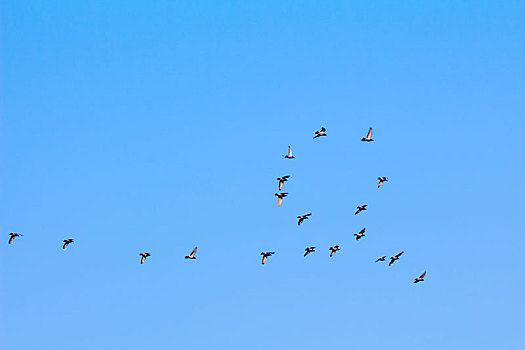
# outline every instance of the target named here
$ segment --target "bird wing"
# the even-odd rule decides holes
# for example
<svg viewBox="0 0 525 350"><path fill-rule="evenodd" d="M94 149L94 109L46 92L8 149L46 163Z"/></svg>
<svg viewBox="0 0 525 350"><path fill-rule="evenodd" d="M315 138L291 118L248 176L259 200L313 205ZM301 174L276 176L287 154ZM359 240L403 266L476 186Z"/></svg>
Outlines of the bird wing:
<svg viewBox="0 0 525 350"><path fill-rule="evenodd" d="M367 139L371 139L372 135L372 128L370 128L367 135Z"/></svg>
<svg viewBox="0 0 525 350"><path fill-rule="evenodd" d="M305 218L300 217L302 218L299 218L298 225L301 225L304 219Z"/></svg>
<svg viewBox="0 0 525 350"><path fill-rule="evenodd" d="M279 181L279 190L282 190L283 184L284 182L281 178Z"/></svg>
<svg viewBox="0 0 525 350"><path fill-rule="evenodd" d="M384 181L380 179L378 184L378 188L380 188L382 186L383 182Z"/></svg>
<svg viewBox="0 0 525 350"><path fill-rule="evenodd" d="M195 255L197 251L197 247L196 246L190 255L191 258L192 256L192 259Z"/></svg>
<svg viewBox="0 0 525 350"><path fill-rule="evenodd" d="M362 209L361 208L357 208L359 209L355 212L355 216L356 215L361 212Z"/></svg>
<svg viewBox="0 0 525 350"><path fill-rule="evenodd" d="M13 235L12 235L9 240L8 244L11 244L13 241L15 236Z"/></svg>
<svg viewBox="0 0 525 350"><path fill-rule="evenodd" d="M391 258L391 260L389 264L390 267L395 261L396 260Z"/></svg>
<svg viewBox="0 0 525 350"><path fill-rule="evenodd" d="M366 230L366 228L363 228L359 233L359 234L363 234Z"/></svg>
<svg viewBox="0 0 525 350"><path fill-rule="evenodd" d="M68 246L69 242L65 242L63 246L63 250L64 249Z"/></svg>
<svg viewBox="0 0 525 350"><path fill-rule="evenodd" d="M307 217L312 215L312 213L308 213L310 214L303 215Z"/></svg>
<svg viewBox="0 0 525 350"><path fill-rule="evenodd" d="M281 206L282 202L282 197L278 197L278 201L277 205L278 207Z"/></svg>
<svg viewBox="0 0 525 350"><path fill-rule="evenodd" d="M420 279L424 278L425 274L426 276L426 271L419 277Z"/></svg>
<svg viewBox="0 0 525 350"><path fill-rule="evenodd" d="M404 251L401 252L396 255L396 257L400 257L404 252Z"/></svg>
<svg viewBox="0 0 525 350"><path fill-rule="evenodd" d="M321 129L321 133L325 132L326 130L323 126Z"/></svg>
<svg viewBox="0 0 525 350"><path fill-rule="evenodd" d="M265 263L267 259L267 256L265 255L263 255L262 262L262 264L266 264Z"/></svg>
<svg viewBox="0 0 525 350"><path fill-rule="evenodd" d="M291 146L289 146L288 155L290 158L292 155L292 151Z"/></svg>
<svg viewBox="0 0 525 350"><path fill-rule="evenodd" d="M146 256L142 255L141 262L141 264L143 264L146 258Z"/></svg>

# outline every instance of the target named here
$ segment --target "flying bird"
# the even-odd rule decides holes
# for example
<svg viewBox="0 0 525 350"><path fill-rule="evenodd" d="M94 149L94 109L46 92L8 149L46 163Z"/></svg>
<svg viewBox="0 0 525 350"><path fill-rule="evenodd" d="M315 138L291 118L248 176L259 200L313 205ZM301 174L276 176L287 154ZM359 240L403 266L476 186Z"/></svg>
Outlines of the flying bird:
<svg viewBox="0 0 525 350"><path fill-rule="evenodd" d="M279 182L279 190L283 190L282 189L284 182L288 181L289 175L288 175L286 176L285 176L277 178L277 179Z"/></svg>
<svg viewBox="0 0 525 350"><path fill-rule="evenodd" d="M372 128L370 128L366 137L367 138L362 138L361 141L369 142L374 141L372 138Z"/></svg>
<svg viewBox="0 0 525 350"><path fill-rule="evenodd" d="M184 257L187 259L196 259L195 255L197 251L197 247L195 247L191 254Z"/></svg>
<svg viewBox="0 0 525 350"><path fill-rule="evenodd" d="M288 153L287 155L283 155L283 157L287 159L291 159L295 158L292 153L292 150L290 145L288 148Z"/></svg>
<svg viewBox="0 0 525 350"><path fill-rule="evenodd" d="M261 252L262 258L262 264L265 264L268 257L276 253L274 252Z"/></svg>
<svg viewBox="0 0 525 350"><path fill-rule="evenodd" d="M383 256L379 258L374 262L385 261L386 257L387 256Z"/></svg>
<svg viewBox="0 0 525 350"><path fill-rule="evenodd" d="M424 281L424 278L426 274L426 270L424 273L419 276L421 277L415 278L413 283L416 283Z"/></svg>
<svg viewBox="0 0 525 350"><path fill-rule="evenodd" d="M305 253L304 255L305 257L309 254L316 251L315 250L316 247L308 247L305 249Z"/></svg>
<svg viewBox="0 0 525 350"><path fill-rule="evenodd" d="M330 247L329 250L331 250L330 257L332 257L336 252L340 250L339 246L337 245L333 246L335 247Z"/></svg>
<svg viewBox="0 0 525 350"><path fill-rule="evenodd" d="M385 182L389 180L385 177L379 177L378 180L379 180L378 187L379 189L382 185L384 181Z"/></svg>
<svg viewBox="0 0 525 350"><path fill-rule="evenodd" d="M287 196L289 194L287 193L275 193L275 196L279 197L278 198L277 207L281 206L283 198Z"/></svg>
<svg viewBox="0 0 525 350"><path fill-rule="evenodd" d="M358 206L357 208L357 212L356 210L355 215L359 214L361 211L366 210L367 205L365 204L366 205Z"/></svg>
<svg viewBox="0 0 525 350"><path fill-rule="evenodd" d="M390 267L395 261L399 259L399 257L405 252L403 251L402 251L396 255L395 256L390 258L391 260L389 264Z"/></svg>
<svg viewBox="0 0 525 350"><path fill-rule="evenodd" d="M326 130L323 126L320 131L317 131L315 132L316 136L314 136L314 139L322 136L327 136L326 131Z"/></svg>
<svg viewBox="0 0 525 350"><path fill-rule="evenodd" d="M296 217L299 219L298 224L299 225L301 225L304 220L307 219L308 219L308 217L312 215L312 213L308 213L310 214L306 214L301 216Z"/></svg>
<svg viewBox="0 0 525 350"><path fill-rule="evenodd" d="M65 249L69 244L74 242L74 240L72 239L67 239L62 241L64 242L63 246L63 249Z"/></svg>
<svg viewBox="0 0 525 350"><path fill-rule="evenodd" d="M143 264L148 256L151 256L151 254L146 252L147 253L141 253L138 255L142 256L141 261L140 263Z"/></svg>
<svg viewBox="0 0 525 350"><path fill-rule="evenodd" d="M366 229L367 228L363 228L359 233L353 235L356 236L356 240L359 240L366 235L364 233Z"/></svg>
<svg viewBox="0 0 525 350"><path fill-rule="evenodd" d="M16 233L9 233L10 237L8 243L9 244L10 244L14 241L15 237L22 236L23 236L23 235Z"/></svg>

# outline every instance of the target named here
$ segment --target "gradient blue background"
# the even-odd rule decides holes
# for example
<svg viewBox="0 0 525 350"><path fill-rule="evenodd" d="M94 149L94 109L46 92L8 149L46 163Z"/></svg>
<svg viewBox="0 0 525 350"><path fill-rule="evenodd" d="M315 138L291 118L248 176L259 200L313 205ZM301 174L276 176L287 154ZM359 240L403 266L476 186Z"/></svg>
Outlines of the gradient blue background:
<svg viewBox="0 0 525 350"><path fill-rule="evenodd" d="M523 1L269 1L12 1L1 2L1 238L1 348L6 349L328 349L525 349L523 190L525 167L524 113L525 5ZM290 194L279 209L276 205L277 176L292 175L284 190ZM391 268L373 261L378 257L402 251L406 254ZM329 137L313 140L313 132L325 125ZM276 251L263 267L260 262L260 251ZM313 216L298 228L296 215L312 212ZM375 143L359 142L372 125ZM196 244L200 248L195 261L183 260ZM291 144L297 158L290 161L281 158ZM427 269L426 282L414 285L411 280ZM352 235L366 226L367 236L357 243ZM367 202L369 210L354 217L355 206ZM330 260L328 246L339 244L342 250ZM318 252L303 259L305 246L318 246ZM25 234L7 246L9 231ZM377 176L387 176L390 181L377 191ZM64 252L60 247L64 238L76 239ZM141 266L139 253L146 251L153 255Z"/></svg>

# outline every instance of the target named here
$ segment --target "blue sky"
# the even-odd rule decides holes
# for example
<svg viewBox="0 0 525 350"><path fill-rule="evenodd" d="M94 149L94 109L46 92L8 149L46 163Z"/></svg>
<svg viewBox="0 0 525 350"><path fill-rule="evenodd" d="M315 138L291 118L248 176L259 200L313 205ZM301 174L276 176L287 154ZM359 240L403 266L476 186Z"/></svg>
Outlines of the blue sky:
<svg viewBox="0 0 525 350"><path fill-rule="evenodd" d="M174 349L293 349L402 347L406 349L521 349L525 347L522 201L525 169L524 112L525 6L522 1L287 1L159 1L65 2L5 1L1 2L1 184L0 227L5 241L1 249L1 346L6 349ZM277 176L292 175L284 190L289 193L281 208L276 207ZM406 253L390 268L373 260L402 251ZM370 127L374 127L374 143L359 142ZM296 215L313 212L313 216L298 228ZM327 127L327 138L311 139L320 126ZM296 160L283 160L288 144L293 147ZM262 267L260 251L276 251ZM357 243L352 235L365 226L367 235ZM426 282L413 285L412 279L427 270ZM303 258L304 247L314 245L318 252ZM329 246L339 244L342 250L329 259ZM368 211L354 216L355 206L367 203ZM24 234L7 246L9 231ZM197 261L183 259L197 245ZM139 253L147 251L153 255L141 266ZM389 182L377 190L378 176L388 176ZM72 237L76 241L63 251L61 241Z"/></svg>

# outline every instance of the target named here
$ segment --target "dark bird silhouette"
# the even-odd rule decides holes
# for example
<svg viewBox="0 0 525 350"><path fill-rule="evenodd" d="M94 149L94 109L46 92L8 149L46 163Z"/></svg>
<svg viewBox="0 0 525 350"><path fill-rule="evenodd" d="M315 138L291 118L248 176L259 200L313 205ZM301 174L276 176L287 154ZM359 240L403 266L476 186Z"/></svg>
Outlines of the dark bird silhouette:
<svg viewBox="0 0 525 350"><path fill-rule="evenodd" d="M304 220L307 219L308 219L309 216L313 214L312 213L308 213L310 214L306 214L301 216L296 217L299 219L298 224L299 225L301 225Z"/></svg>
<svg viewBox="0 0 525 350"><path fill-rule="evenodd" d="M274 252L261 252L262 258L262 264L265 264L267 260L268 257L276 253Z"/></svg>
<svg viewBox="0 0 525 350"><path fill-rule="evenodd" d="M424 281L424 278L426 274L426 270L424 273L419 276L421 277L415 278L413 283L416 283Z"/></svg>
<svg viewBox="0 0 525 350"><path fill-rule="evenodd" d="M197 247L195 247L191 254L184 257L187 259L196 259L195 255L197 251Z"/></svg>
<svg viewBox="0 0 525 350"><path fill-rule="evenodd" d="M335 247L330 247L329 250L331 250L330 257L332 257L336 252L340 250L339 246L337 245L333 246Z"/></svg>
<svg viewBox="0 0 525 350"><path fill-rule="evenodd" d="M283 157L287 159L291 159L295 158L292 153L292 149L290 145L288 148L288 153L287 155L283 155Z"/></svg>
<svg viewBox="0 0 525 350"><path fill-rule="evenodd" d="M357 212L356 210L355 215L359 214L361 211L368 210L366 209L367 205L365 204L366 205L358 206L357 208Z"/></svg>
<svg viewBox="0 0 525 350"><path fill-rule="evenodd" d="M353 235L356 236L356 240L359 240L366 235L364 233L366 229L367 228L363 228L359 233Z"/></svg>
<svg viewBox="0 0 525 350"><path fill-rule="evenodd" d="M279 197L278 198L277 207L281 206L283 198L287 196L289 194L287 193L275 193L275 196Z"/></svg>
<svg viewBox="0 0 525 350"><path fill-rule="evenodd" d="M379 177L378 180L379 180L378 187L379 189L382 185L384 181L385 182L389 180L385 177Z"/></svg>
<svg viewBox="0 0 525 350"><path fill-rule="evenodd" d="M22 234L14 233L9 233L10 237L8 243L9 244L10 244L14 241L15 237L22 236L23 236Z"/></svg>
<svg viewBox="0 0 525 350"><path fill-rule="evenodd" d="M64 242L63 246L63 249L65 249L69 244L74 242L74 240L72 239L67 239L62 241Z"/></svg>
<svg viewBox="0 0 525 350"><path fill-rule="evenodd" d="M372 138L372 128L370 128L366 137L367 138L362 138L361 141L369 142L374 141Z"/></svg>
<svg viewBox="0 0 525 350"><path fill-rule="evenodd" d="M276 179L279 181L279 190L283 190L282 189L284 182L288 181L289 175L286 176L284 176Z"/></svg>
<svg viewBox="0 0 525 350"><path fill-rule="evenodd" d="M379 258L374 262L385 261L386 257L387 256L383 256Z"/></svg>
<svg viewBox="0 0 525 350"><path fill-rule="evenodd" d="M320 131L317 131L315 132L316 136L314 136L314 139L322 136L327 136L326 131L326 130L323 126Z"/></svg>
<svg viewBox="0 0 525 350"><path fill-rule="evenodd" d="M389 265L390 266L397 260L399 260L399 257L405 252L403 251L402 251L396 255L395 256L390 258L391 259Z"/></svg>
<svg viewBox="0 0 525 350"><path fill-rule="evenodd" d="M145 261L147 257L151 256L151 254L146 252L147 253L140 253L139 255L142 257L140 262L142 265Z"/></svg>
<svg viewBox="0 0 525 350"><path fill-rule="evenodd" d="M305 257L309 254L316 251L315 250L316 247L308 247L305 249L305 253L304 255Z"/></svg>

